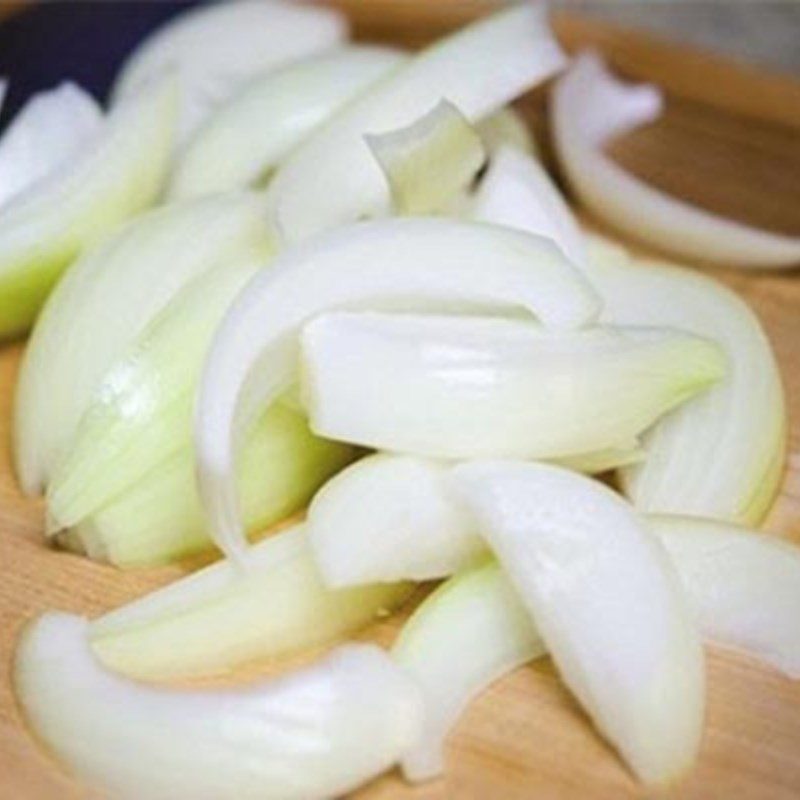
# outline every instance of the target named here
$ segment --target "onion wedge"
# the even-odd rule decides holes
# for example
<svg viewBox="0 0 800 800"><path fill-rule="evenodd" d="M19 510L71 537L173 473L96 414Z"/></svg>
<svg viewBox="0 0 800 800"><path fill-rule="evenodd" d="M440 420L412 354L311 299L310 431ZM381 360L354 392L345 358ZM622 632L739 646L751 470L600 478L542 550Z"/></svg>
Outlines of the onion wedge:
<svg viewBox="0 0 800 800"><path fill-rule="evenodd" d="M297 149L277 172L269 188L273 222L287 240L292 241L366 217L385 215L390 206L389 189L382 172L364 140L364 134L382 133L408 125L445 98L456 106L472 124L479 121L563 67L565 58L547 25L545 10L540 4L526 3L484 19L427 49L353 101Z"/></svg>
<svg viewBox="0 0 800 800"><path fill-rule="evenodd" d="M99 658L109 667L132 677L159 680L220 673L252 661L285 657L315 647L326 645L345 635L349 635L403 603L413 590L410 584L377 584L345 590L330 590L324 585L312 558L303 526L299 525L268 538L253 546L247 574L223 560L93 621L91 628L92 645Z"/></svg>
<svg viewBox="0 0 800 800"><path fill-rule="evenodd" d="M352 46L326 55L298 62L250 81L240 92L216 109L190 140L177 158L168 193L171 200L234 190L256 185L264 181L291 149L349 100L406 59L396 51L382 47Z"/></svg>
<svg viewBox="0 0 800 800"><path fill-rule="evenodd" d="M84 781L116 798L230 800L309 800L340 796L394 764L419 733L423 705L418 687L379 647L355 644L337 650L322 661L291 674L241 688L185 691L141 685L104 670L91 655L85 619L53 612L38 619L23 635L15 664L15 684L25 717L38 737Z"/></svg>
<svg viewBox="0 0 800 800"><path fill-rule="evenodd" d="M14 441L17 476L27 494L37 493L47 484L56 465L69 446L93 393L112 364L185 285L209 270L252 250L262 250L265 261L272 248L263 218L263 202L257 196L245 194L179 205L152 211L130 223L79 259L58 284L38 319L25 354L16 393Z"/></svg>
<svg viewBox="0 0 800 800"><path fill-rule="evenodd" d="M662 329L595 327L577 331L549 331L532 322L470 316L444 317L342 312L322 315L304 327L302 338L302 398L315 432L326 437L380 449L439 458L496 458L551 459L604 450L634 439L668 411L720 379L726 369L721 352L713 343L687 334Z"/></svg>
<svg viewBox="0 0 800 800"><path fill-rule="evenodd" d="M260 73L334 48L347 38L347 23L344 16L332 9L300 3L277 0L235 0L204 5L182 13L141 42L127 58L116 79L113 91L114 104L129 98L168 71L177 72L181 94L179 131L182 142L221 103L233 95L240 87Z"/></svg>
<svg viewBox="0 0 800 800"><path fill-rule="evenodd" d="M590 322L597 313L596 299L579 273L571 269L549 242L505 229L438 219L410 218L356 224L327 234L283 253L272 270L250 282L219 327L205 366L196 412L195 443L200 492L216 544L229 556L242 560L245 546L235 482L235 464L238 441L260 411L293 383L297 360L297 335L303 324L318 313L337 307L450 307L468 304L503 308L516 307L534 312L547 327L570 328Z"/></svg>
<svg viewBox="0 0 800 800"><path fill-rule="evenodd" d="M432 110L407 127L382 134L366 135L366 141L385 174L391 190L394 211L399 215L428 214L445 209L455 196L466 190L485 163L487 155L481 137L453 104L441 100Z"/></svg>
<svg viewBox="0 0 800 800"><path fill-rule="evenodd" d="M665 786L679 779L693 764L700 744L705 706L704 661L699 639L678 580L661 546L629 506L605 485L554 466L508 462L478 462L455 467L451 481L465 506L469 508L539 630L561 674L602 733L615 746L633 770L647 785Z"/></svg>
<svg viewBox="0 0 800 800"><path fill-rule="evenodd" d="M630 86L614 79L597 54L584 53L576 59L570 69L559 81L554 89L552 108L556 148L570 184L579 200L598 216L631 236L671 253L727 266L771 268L800 265L800 237L772 233L719 216L668 195L644 183L617 165L602 152L603 145L613 137L630 131L657 118L662 108L662 97L655 87L647 85Z"/></svg>
<svg viewBox="0 0 800 800"><path fill-rule="evenodd" d="M166 80L114 110L81 152L15 196L4 206L0 215L0 338L24 332L31 324L47 296L64 270L85 250L125 220L151 205L157 198L166 175L173 136L175 101L175 86L173 80Z"/></svg>

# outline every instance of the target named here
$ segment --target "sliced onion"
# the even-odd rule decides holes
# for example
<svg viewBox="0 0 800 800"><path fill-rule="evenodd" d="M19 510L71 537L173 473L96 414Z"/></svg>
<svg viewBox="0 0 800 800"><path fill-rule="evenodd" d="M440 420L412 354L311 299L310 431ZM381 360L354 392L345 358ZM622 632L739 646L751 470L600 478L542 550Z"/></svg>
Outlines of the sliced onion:
<svg viewBox="0 0 800 800"><path fill-rule="evenodd" d="M764 267L790 266L800 264L800 237L779 235L722 217L672 197L644 183L617 165L601 151L610 139L656 119L661 111L663 101L657 88L647 85L631 86L618 81L608 71L598 55L586 53L577 58L568 72L558 83L553 94L553 122L557 151L570 183L578 198L598 216L630 235L671 253L729 266Z"/></svg>
<svg viewBox="0 0 800 800"><path fill-rule="evenodd" d="M481 21L432 46L350 104L299 147L275 175L269 191L275 225L289 241L368 216L382 215L388 211L390 204L389 188L363 137L408 125L444 98L454 104L473 123L489 115L564 66L564 56L547 25L544 6L526 3Z"/></svg>
<svg viewBox="0 0 800 800"><path fill-rule="evenodd" d="M79 777L116 798L231 800L309 800L341 795L393 765L419 732L423 708L418 687L377 646L351 645L335 651L323 661L285 676L236 689L182 691L141 685L108 672L95 661L88 644L86 620L69 615L52 613L40 618L25 632L18 652L14 676L20 703L35 734Z"/></svg>
<svg viewBox="0 0 800 800"><path fill-rule="evenodd" d="M704 661L699 639L681 591L679 580L659 544L625 502L603 484L553 466L507 462L480 462L455 467L452 480L462 502L473 512L478 525L522 599L565 680L598 727L645 783L664 786L681 777L692 765L699 749L705 706Z"/></svg>
<svg viewBox="0 0 800 800"><path fill-rule="evenodd" d="M190 140L178 158L169 189L169 198L176 199L240 189L263 182L290 150L346 102L403 61L405 57L397 51L382 47L353 46L290 65L252 80L229 100L216 109Z"/></svg>
<svg viewBox="0 0 800 800"><path fill-rule="evenodd" d="M577 331L549 331L530 321L474 317L441 317L362 313L326 313L305 326L302 337L303 399L314 431L325 437L381 449L440 458L558 458L604 450L633 439L663 414L719 379L724 373L724 361L718 348L708 341L674 331L645 328L594 327Z"/></svg>
<svg viewBox="0 0 800 800"><path fill-rule="evenodd" d="M487 155L480 135L453 104L444 100L409 126L387 133L366 135L366 141L385 174L391 190L393 208L396 214L428 214L443 210L455 196L467 189L485 163Z"/></svg>
<svg viewBox="0 0 800 800"><path fill-rule="evenodd" d="M477 125L477 129L489 154L492 159L503 147L509 147L536 157L538 152L537 144L523 116L514 107L509 106L502 109L491 116L484 119Z"/></svg>
<svg viewBox="0 0 800 800"><path fill-rule="evenodd" d="M317 313L336 307L373 306L437 307L469 304L533 310L548 327L574 327L591 321L597 312L596 300L579 274L544 240L500 228L439 219L409 218L358 224L343 228L287 251L268 274L260 276L247 286L219 328L205 366L196 412L195 441L200 491L215 542L229 556L242 559L244 542L234 476L237 441L258 413L291 384L296 370L297 334L301 326Z"/></svg>
<svg viewBox="0 0 800 800"><path fill-rule="evenodd" d="M266 258L271 246L263 218L263 202L254 195L238 195L155 210L135 220L78 260L55 289L38 319L27 347L16 391L14 440L17 476L27 494L39 492L47 483L59 459L68 448L92 394L111 365L185 284L208 270L253 249L262 249Z"/></svg>
<svg viewBox="0 0 800 800"><path fill-rule="evenodd" d="M303 3L274 0L231 0L203 5L182 13L142 41L127 58L115 82L113 98L115 104L130 97L168 71L177 71L181 91L180 138L184 141L212 110L231 96L246 82L260 73L333 48L347 38L347 23L344 16L332 9Z"/></svg>
<svg viewBox="0 0 800 800"><path fill-rule="evenodd" d="M103 113L94 98L75 83L65 82L53 89L34 94L11 122L0 140L0 207L24 189L42 179L92 141L102 127Z"/></svg>
<svg viewBox="0 0 800 800"><path fill-rule="evenodd" d="M172 143L176 95L174 81L166 80L113 111L90 142L58 168L17 195L3 207L0 217L0 336L8 336L22 332L30 326L48 294L64 270L75 258L125 220L151 205L157 198L166 175Z"/></svg>
<svg viewBox="0 0 800 800"><path fill-rule="evenodd" d="M410 584L373 585L344 590L326 589L312 560L303 526L297 526L261 541L251 549L248 573L235 569L229 562L221 561L95 620L91 626L92 645L99 658L109 667L132 677L158 680L221 673L251 661L280 658L329 643L354 632L400 605L412 591Z"/></svg>

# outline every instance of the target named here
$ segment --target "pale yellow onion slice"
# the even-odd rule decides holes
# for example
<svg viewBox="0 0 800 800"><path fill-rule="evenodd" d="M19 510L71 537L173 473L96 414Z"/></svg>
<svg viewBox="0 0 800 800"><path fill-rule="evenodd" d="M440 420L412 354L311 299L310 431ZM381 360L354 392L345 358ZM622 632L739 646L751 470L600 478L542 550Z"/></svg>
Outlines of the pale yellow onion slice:
<svg viewBox="0 0 800 800"><path fill-rule="evenodd" d="M117 107L107 118L96 135L80 152L47 176L15 196L2 210L0 217L0 338L21 333L30 326L44 301L63 271L86 249L124 221L155 202L165 180L173 138L176 95L174 81L166 79L135 98Z"/></svg>
<svg viewBox="0 0 800 800"><path fill-rule="evenodd" d="M430 111L408 126L388 133L366 135L366 141L385 174L391 190L393 210L399 215L428 214L445 209L453 197L466 190L485 163L487 156L481 137L455 105L443 99Z"/></svg>
<svg viewBox="0 0 800 800"><path fill-rule="evenodd" d="M236 0L206 4L183 12L148 36L130 53L117 76L113 90L113 103L117 104L133 95L168 71L177 72L181 92L179 131L182 142L221 103L233 95L242 85L260 73L334 48L347 38L347 22L345 17L334 9L298 2L284 2L280 0Z"/></svg>
<svg viewBox="0 0 800 800"><path fill-rule="evenodd" d="M293 382L297 359L297 335L303 324L322 311L344 307L447 308L466 304L530 310L548 327L571 328L591 322L598 312L595 296L585 282L548 241L497 227L429 218L407 218L357 224L339 229L282 253L273 270L256 278L245 288L219 328L205 366L196 410L195 447L201 496L215 542L228 555L242 560L245 544L235 482L235 458L241 437L260 411Z"/></svg>
<svg viewBox="0 0 800 800"><path fill-rule="evenodd" d="M250 661L280 658L328 644L359 629L398 607L412 592L411 584L376 584L351 589L331 590L324 585L310 552L302 525L269 537L251 548L248 572L236 569L232 563L223 560L95 620L91 625L91 639L96 654L108 666L130 676L157 680L225 672Z"/></svg>
<svg viewBox="0 0 800 800"><path fill-rule="evenodd" d="M623 169L603 153L602 148L614 136L623 134L657 118L662 108L662 97L655 87L646 85L632 86L619 81L611 75L598 55L585 52L575 60L570 69L558 82L552 95L552 117L557 151L570 184L580 201L601 218L636 238L678 255L717 263L724 266L765 267L795 266L800 264L800 237L776 234L722 217L670 196L648 185Z"/></svg>
<svg viewBox="0 0 800 800"><path fill-rule="evenodd" d="M300 146L277 172L268 190L276 227L290 242L365 217L385 214L390 208L389 190L381 170L364 140L364 134L380 134L409 124L444 98L459 108L469 121L474 123L500 109L516 97L561 69L566 59L548 27L545 8L540 4L526 3L498 13L434 44L356 99Z"/></svg>
<svg viewBox="0 0 800 800"><path fill-rule="evenodd" d="M666 329L600 326L577 331L551 331L531 321L469 316L446 316L339 312L322 315L304 327L302 337L302 397L314 431L329 438L375 448L437 458L499 458L556 459L608 449L634 439L667 412L721 379L725 369L724 357L713 342Z"/></svg>
<svg viewBox="0 0 800 800"><path fill-rule="evenodd" d="M0 208L17 194L47 175L93 140L103 124L103 113L93 97L76 84L66 81L52 89L35 93L11 121L0 139Z"/></svg>
<svg viewBox="0 0 800 800"><path fill-rule="evenodd" d="M78 259L55 289L39 317L26 350L16 391L14 441L17 478L26 492L32 494L42 490L71 441L92 394L112 364L155 317L185 285L207 271L258 247L267 259L271 243L263 217L263 201L258 196L242 194L184 204L152 211L134 220Z"/></svg>
<svg viewBox="0 0 800 800"><path fill-rule="evenodd" d="M175 800L180 797L195 800L313 800L342 795L393 765L419 732L422 710L420 691L410 678L382 650L369 644L341 647L322 661L289 674L242 687L223 689L179 690L142 685L105 670L92 656L85 619L52 612L38 619L23 635L16 658L14 682L23 712L34 733L82 780L120 800Z"/></svg>
<svg viewBox="0 0 800 800"><path fill-rule="evenodd" d="M240 189L262 183L292 148L359 92L405 60L405 56L393 49L371 46L351 46L261 75L249 82L229 100L219 106L199 128L178 156L168 191L170 200Z"/></svg>
<svg viewBox="0 0 800 800"><path fill-rule="evenodd" d="M664 550L629 505L605 485L555 466L509 462L477 462L455 467L451 479L461 501L469 509L538 628L562 676L603 735L614 745L637 776L649 785L665 786L682 777L695 761L701 740L705 705L704 660L699 638L678 578Z"/></svg>

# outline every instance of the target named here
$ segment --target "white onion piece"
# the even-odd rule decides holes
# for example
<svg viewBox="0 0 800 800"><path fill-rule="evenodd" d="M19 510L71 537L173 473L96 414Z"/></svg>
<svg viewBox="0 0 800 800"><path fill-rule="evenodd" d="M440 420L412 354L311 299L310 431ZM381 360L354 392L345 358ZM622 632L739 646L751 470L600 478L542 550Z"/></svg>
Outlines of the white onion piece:
<svg viewBox="0 0 800 800"><path fill-rule="evenodd" d="M121 223L154 203L165 180L173 138L176 95L174 81L167 79L112 111L90 142L45 177L13 197L0 212L0 337L18 333L29 327L51 289L66 267L87 248L108 234Z"/></svg>
<svg viewBox="0 0 800 800"><path fill-rule="evenodd" d="M447 317L362 313L326 313L305 326L302 336L302 396L313 430L324 437L376 448L439 458L495 458L552 459L603 450L633 439L669 410L718 380L724 373L724 359L715 344L687 334L662 329L595 327L577 331L550 331L533 322L471 316Z"/></svg>
<svg viewBox="0 0 800 800"><path fill-rule="evenodd" d="M508 147L536 157L538 152L537 144L527 123L521 113L511 106L502 109L491 116L484 119L476 126L487 151L492 159L503 147Z"/></svg>
<svg viewBox="0 0 800 800"><path fill-rule="evenodd" d="M430 111L408 126L388 133L366 135L366 141L385 174L391 190L393 208L396 214L429 214L445 209L453 198L468 188L485 163L487 155L480 135L470 124L456 106L443 99Z"/></svg>
<svg viewBox="0 0 800 800"><path fill-rule="evenodd" d="M359 92L405 60L405 56L389 48L353 46L322 56L301 61L252 80L244 88L216 110L193 136L179 155L168 190L171 200L244 188L260 183L299 142Z"/></svg>
<svg viewBox="0 0 800 800"><path fill-rule="evenodd" d="M521 151L505 146L498 150L492 157L489 167L476 192L470 213L471 218L527 231L550 238L557 244L568 259L579 268L586 268L588 262L585 238L568 206L545 169L535 158Z"/></svg>
<svg viewBox="0 0 800 800"><path fill-rule="evenodd" d="M455 577L440 587L421 604L403 628L392 649L392 655L415 679L425 696L425 718L421 736L403 758L402 767L407 780L418 782L438 777L444 770L443 744L447 735L471 700L491 684L516 668L545 654L546 648L521 601L498 564L492 562Z"/></svg>
<svg viewBox="0 0 800 800"><path fill-rule="evenodd" d="M263 202L255 195L235 195L156 210L136 219L78 260L59 283L39 317L26 350L16 391L14 440L17 477L26 493L37 493L46 485L56 464L69 445L92 394L110 366L186 284L208 270L253 249L269 250L269 238L263 218Z"/></svg>
<svg viewBox="0 0 800 800"><path fill-rule="evenodd" d="M181 91L180 138L185 141L195 128L221 103L230 97L246 82L261 72L332 49L347 38L347 23L345 17L333 9L302 3L277 0L237 0L205 4L180 14L142 41L125 60L112 91L114 104L131 97L152 81L173 70L177 73Z"/></svg>
<svg viewBox="0 0 800 800"><path fill-rule="evenodd" d="M92 140L103 124L103 113L94 98L75 83L65 82L55 88L34 94L13 119L0 139L0 207L15 195L46 176Z"/></svg>
<svg viewBox="0 0 800 800"><path fill-rule="evenodd" d="M486 556L486 548L470 518L448 495L446 483L450 468L447 464L411 457L377 454L363 459L337 475L320 490L309 507L306 522L309 540L317 563L327 585L332 587L395 581L394 574L402 575L404 580L422 581L449 575L474 565Z"/></svg>
<svg viewBox="0 0 800 800"><path fill-rule="evenodd" d="M312 800L342 795L395 764L419 733L423 702L418 687L381 649L367 644L341 647L319 663L278 678L235 689L181 691L141 685L104 670L92 657L86 620L71 615L50 613L37 620L22 636L13 673L19 700L33 732L86 783L122 800L191 798L195 800Z"/></svg>
<svg viewBox="0 0 800 800"><path fill-rule="evenodd" d="M554 246L545 240L501 228L439 219L409 218L356 224L333 232L285 252L269 272L258 276L244 289L219 328L206 362L196 409L195 444L200 492L215 542L228 555L241 559L245 545L234 477L235 456L239 438L260 411L290 385L296 370L297 334L302 325L319 312L343 306L445 307L469 304L523 308L536 314L547 327L570 328L590 322L597 315L596 299L582 277L564 261Z"/></svg>
<svg viewBox="0 0 800 800"><path fill-rule="evenodd" d="M619 81L611 75L597 54L586 53L579 56L557 84L553 94L552 109L556 148L569 181L578 198L599 217L636 238L670 252L727 266L758 267L794 266L800 263L800 237L776 234L722 217L670 196L650 186L624 170L601 151L610 139L656 119L662 110L662 97L655 87L647 85L632 86Z"/></svg>
<svg viewBox="0 0 800 800"><path fill-rule="evenodd" d="M363 139L365 134L383 133L409 124L444 98L458 107L470 122L476 123L563 67L565 58L548 27L545 9L541 4L527 3L496 14L436 43L355 100L306 141L285 162L272 181L269 192L275 226L290 242L367 216L384 215L390 208L389 190L381 170Z"/></svg>
<svg viewBox="0 0 800 800"><path fill-rule="evenodd" d="M639 509L651 513L683 514L724 519L744 524L758 524L769 509L781 481L786 443L786 414L781 379L772 350L756 316L745 303L729 289L695 272L652 261L629 263L625 253L596 241L592 247L592 268L588 275L605 299L604 317L619 324L653 324L679 328L716 341L727 355L727 376L716 386L666 417L645 438L646 460L622 471L624 492Z"/></svg>
<svg viewBox="0 0 800 800"><path fill-rule="evenodd" d="M478 462L453 468L452 484L471 513L535 622L561 674L598 727L645 783L661 786L679 779L692 765L699 749L705 708L704 659L698 635L683 596L679 580L660 545L627 503L603 484L554 466L508 462Z"/></svg>

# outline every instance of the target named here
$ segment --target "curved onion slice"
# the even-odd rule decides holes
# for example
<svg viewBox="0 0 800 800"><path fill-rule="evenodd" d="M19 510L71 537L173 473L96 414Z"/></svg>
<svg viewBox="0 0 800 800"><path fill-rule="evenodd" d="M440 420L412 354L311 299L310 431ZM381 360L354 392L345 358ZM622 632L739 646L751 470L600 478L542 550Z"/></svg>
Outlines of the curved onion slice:
<svg viewBox="0 0 800 800"><path fill-rule="evenodd" d="M408 584L379 584L343 590L325 588L309 550L303 526L299 525L253 545L246 574L223 560L93 621L91 628L92 644L97 655L109 667L137 678L164 679L224 672L251 661L280 658L329 643L353 632L405 602L413 588Z"/></svg>
<svg viewBox="0 0 800 800"><path fill-rule="evenodd" d="M24 714L37 736L81 778L115 798L219 800L230 797L239 800L309 800L339 796L393 765L419 732L422 714L420 691L410 678L379 648L365 644L342 647L322 661L291 674L241 688L183 691L141 685L104 670L93 658L88 644L86 620L66 614L51 613L40 618L23 634L13 675Z"/></svg>
<svg viewBox="0 0 800 800"><path fill-rule="evenodd" d="M727 355L727 376L716 386L666 417L645 438L646 460L622 470L624 491L636 506L645 512L683 514L724 519L745 524L758 524L769 509L781 481L786 443L786 417L780 375L768 340L752 310L731 291L694 271L655 262L627 263L625 253L597 242L592 245L592 269L588 275L605 299L604 317L619 324L654 324L675 327L716 341Z"/></svg>
<svg viewBox="0 0 800 800"><path fill-rule="evenodd" d="M596 299L581 276L568 265L548 241L501 228L439 219L408 218L356 224L319 237L283 253L273 270L254 279L234 304L219 329L206 363L196 410L195 443L200 491L215 542L228 556L243 558L244 543L234 472L237 442L258 412L291 384L296 370L297 334L302 325L319 312L338 307L393 306L454 306L468 304L522 308L536 313L546 326L569 328L590 322L597 313Z"/></svg>
<svg viewBox="0 0 800 800"><path fill-rule="evenodd" d="M301 3L276 0L236 0L202 5L179 15L141 42L123 64L112 91L115 104L134 95L145 86L169 71L177 72L181 91L180 136L183 141L213 109L230 97L244 84L261 72L332 49L347 37L347 23L344 16L332 9Z"/></svg>
<svg viewBox="0 0 800 800"><path fill-rule="evenodd" d="M407 125L445 98L458 107L470 122L478 122L564 66L564 55L549 30L542 4L525 3L476 23L430 47L356 99L296 149L278 171L269 188L275 226L290 242L367 216L383 215L390 206L389 190L381 170L363 139L365 133L380 133Z"/></svg>
<svg viewBox="0 0 800 800"><path fill-rule="evenodd" d="M23 107L11 122L0 140L0 207L21 191L43 178L90 142L97 134L103 123L102 111L92 96L75 83L65 82L53 89L36 93Z"/></svg>
<svg viewBox="0 0 800 800"><path fill-rule="evenodd" d="M309 322L302 332L302 396L314 431L325 437L386 450L440 458L499 458L552 459L607 449L634 438L665 413L724 375L724 359L715 344L684 333L660 329L595 327L577 331L549 331L532 322L471 316L441 317L362 313L329 313Z"/></svg>
<svg viewBox="0 0 800 800"><path fill-rule="evenodd" d="M405 56L389 48L352 46L330 54L302 61L253 80L227 102L221 105L197 131L178 158L169 189L170 200L239 189L258 184L266 178L291 149L355 95L405 60Z"/></svg>
<svg viewBox="0 0 800 800"><path fill-rule="evenodd" d="M792 266L800 263L800 238L772 233L721 217L665 194L641 181L617 165L602 152L603 145L612 138L657 118L662 108L662 97L654 86L631 86L618 81L608 72L599 56L586 53L577 58L568 72L559 80L554 91L552 108L556 148L570 183L579 199L597 215L632 236L670 252L727 266L766 267Z"/></svg>
<svg viewBox="0 0 800 800"><path fill-rule="evenodd" d="M29 327L54 284L68 265L83 251L125 220L152 204L157 198L168 168L174 126L175 86L173 80L166 80L112 112L92 140L73 158L17 195L3 207L0 217L0 337L20 333Z"/></svg>
<svg viewBox="0 0 800 800"><path fill-rule="evenodd" d="M648 784L667 785L680 777L694 763L700 743L705 705L704 661L699 639L684 600L678 578L661 547L634 512L620 497L602 484L554 466L508 462L477 462L453 468L452 480L462 502L471 512L536 624L563 677L601 731L613 743L637 775Z"/></svg>
<svg viewBox="0 0 800 800"><path fill-rule="evenodd" d="M453 104L444 100L409 126L386 133L365 135L366 141L385 174L391 190L393 209L398 214L429 214L445 209L453 197L466 190L485 163L487 155L481 137Z"/></svg>
<svg viewBox="0 0 800 800"><path fill-rule="evenodd" d="M262 249L266 260L271 245L263 219L263 202L256 195L237 195L155 210L135 220L78 260L55 289L39 317L27 347L16 392L14 437L17 476L27 494L39 492L48 482L54 467L69 445L92 394L111 365L185 284L208 270L253 249Z"/></svg>

